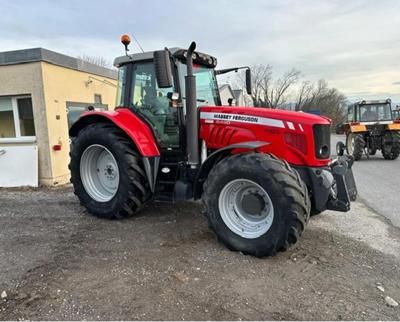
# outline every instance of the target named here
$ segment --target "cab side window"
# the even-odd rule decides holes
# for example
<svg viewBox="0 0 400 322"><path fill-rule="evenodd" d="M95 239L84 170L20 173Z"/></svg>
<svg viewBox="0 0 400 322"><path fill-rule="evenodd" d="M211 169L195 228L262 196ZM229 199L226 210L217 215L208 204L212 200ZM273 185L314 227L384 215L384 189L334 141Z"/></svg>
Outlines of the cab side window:
<svg viewBox="0 0 400 322"><path fill-rule="evenodd" d="M161 145L166 146L175 146L179 145L179 127L177 109L170 107L170 102L167 96L168 93L174 91L173 87L169 88L159 88L157 84L154 67L153 63L138 63L134 65L131 101L131 106L149 122L156 134Z"/></svg>

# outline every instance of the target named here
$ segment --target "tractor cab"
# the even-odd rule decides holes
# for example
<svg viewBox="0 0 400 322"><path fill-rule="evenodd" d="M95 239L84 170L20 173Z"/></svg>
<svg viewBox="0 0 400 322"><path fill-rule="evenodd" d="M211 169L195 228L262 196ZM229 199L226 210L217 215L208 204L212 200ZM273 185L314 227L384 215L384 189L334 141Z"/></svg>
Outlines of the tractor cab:
<svg viewBox="0 0 400 322"><path fill-rule="evenodd" d="M351 105L348 109L348 122L358 122L367 125L378 124L376 123L383 124L393 121L394 117L393 119L391 104L391 99L385 100L362 101Z"/></svg>
<svg viewBox="0 0 400 322"><path fill-rule="evenodd" d="M183 134L187 108L187 100L185 79L187 75L187 49L171 48L163 51L148 52L122 56L115 59L114 64L119 70L118 82L117 107L127 107L147 121L151 127L158 142L161 147L170 151L181 148L184 144ZM218 60L214 57L200 52L192 52L192 67L193 75L196 79L195 86L195 106L222 106L216 76L231 71L237 71L240 67L219 71L215 69ZM162 85L157 73L161 70L160 63L164 66L168 59L168 75L161 75L164 79ZM250 73L245 73L249 77Z"/></svg>

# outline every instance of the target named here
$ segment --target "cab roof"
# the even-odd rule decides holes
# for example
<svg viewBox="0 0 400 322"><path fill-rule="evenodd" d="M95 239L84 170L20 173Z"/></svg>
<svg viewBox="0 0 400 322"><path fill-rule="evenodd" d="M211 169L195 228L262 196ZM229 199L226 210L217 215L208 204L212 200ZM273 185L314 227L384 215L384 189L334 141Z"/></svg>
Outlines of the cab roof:
<svg viewBox="0 0 400 322"><path fill-rule="evenodd" d="M370 105L377 104L375 105L384 104L391 104L391 99L387 98L389 99L383 100L363 100L355 103L352 105Z"/></svg>
<svg viewBox="0 0 400 322"><path fill-rule="evenodd" d="M132 62L140 61L149 60L153 59L154 51L147 51L149 52L130 54L132 55L126 55L115 58L114 63L114 67L119 67L124 64ZM206 65L209 67L216 67L217 63L217 59L215 57L199 52L195 51L193 59L194 62L202 65ZM174 57L185 61L186 53L187 49L177 47L173 47L168 49Z"/></svg>

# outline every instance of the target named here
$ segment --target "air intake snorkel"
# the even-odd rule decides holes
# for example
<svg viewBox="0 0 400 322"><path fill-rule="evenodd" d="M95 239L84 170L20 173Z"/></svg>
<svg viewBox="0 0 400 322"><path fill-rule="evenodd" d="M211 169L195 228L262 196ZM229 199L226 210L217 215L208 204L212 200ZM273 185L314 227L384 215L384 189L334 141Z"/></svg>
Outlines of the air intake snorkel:
<svg viewBox="0 0 400 322"><path fill-rule="evenodd" d="M186 114L186 132L188 164L193 168L196 168L199 164L199 145L198 132L199 124L197 107L196 86L196 78L193 74L193 59L192 55L196 47L196 43L192 42L187 51L186 54L187 76L185 76Z"/></svg>

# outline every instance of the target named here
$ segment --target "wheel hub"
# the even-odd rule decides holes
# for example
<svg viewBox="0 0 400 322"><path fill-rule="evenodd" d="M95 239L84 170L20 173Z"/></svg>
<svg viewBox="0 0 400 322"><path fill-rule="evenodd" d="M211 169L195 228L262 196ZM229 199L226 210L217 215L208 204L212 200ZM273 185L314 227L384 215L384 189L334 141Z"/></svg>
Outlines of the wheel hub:
<svg viewBox="0 0 400 322"><path fill-rule="evenodd" d="M119 172L118 165L112 153L108 149L101 145L90 145L84 152L81 158L80 169L81 179L86 192L95 200L99 202L106 202L112 199L115 195L119 186Z"/></svg>
<svg viewBox="0 0 400 322"><path fill-rule="evenodd" d="M242 209L247 213L254 216L260 216L262 211L265 207L265 202L262 196L260 196L257 192L253 190L254 191L249 191L244 194L241 199L241 201Z"/></svg>
<svg viewBox="0 0 400 322"><path fill-rule="evenodd" d="M104 170L104 175L108 178L106 179L113 180L115 178L116 174L116 172L113 166L114 165L108 164Z"/></svg>

